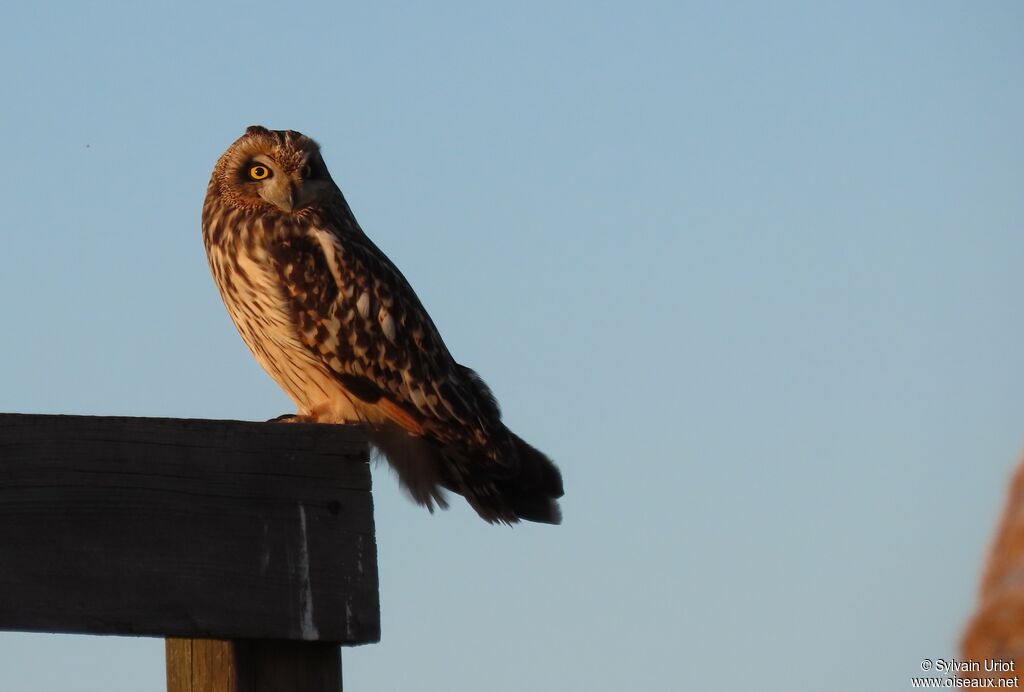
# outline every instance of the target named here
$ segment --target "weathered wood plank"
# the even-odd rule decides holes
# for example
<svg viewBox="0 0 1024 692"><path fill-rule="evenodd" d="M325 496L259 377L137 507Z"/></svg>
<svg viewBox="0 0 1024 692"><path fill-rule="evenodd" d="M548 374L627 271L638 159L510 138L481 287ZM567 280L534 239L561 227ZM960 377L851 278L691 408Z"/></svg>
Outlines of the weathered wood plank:
<svg viewBox="0 0 1024 692"><path fill-rule="evenodd" d="M366 440L360 427L196 420L0 414L0 629L221 639L254 638L366 643L380 639L376 555Z"/></svg>

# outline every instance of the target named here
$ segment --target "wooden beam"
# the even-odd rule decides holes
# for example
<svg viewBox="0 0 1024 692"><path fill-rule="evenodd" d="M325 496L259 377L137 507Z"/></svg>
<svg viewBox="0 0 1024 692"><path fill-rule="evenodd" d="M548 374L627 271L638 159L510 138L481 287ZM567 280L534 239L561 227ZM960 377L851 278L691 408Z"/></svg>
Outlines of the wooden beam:
<svg viewBox="0 0 1024 692"><path fill-rule="evenodd" d="M378 585L367 444L361 427L195 420L0 414L0 627L11 630L222 639L262 638L359 644L379 641Z"/></svg>

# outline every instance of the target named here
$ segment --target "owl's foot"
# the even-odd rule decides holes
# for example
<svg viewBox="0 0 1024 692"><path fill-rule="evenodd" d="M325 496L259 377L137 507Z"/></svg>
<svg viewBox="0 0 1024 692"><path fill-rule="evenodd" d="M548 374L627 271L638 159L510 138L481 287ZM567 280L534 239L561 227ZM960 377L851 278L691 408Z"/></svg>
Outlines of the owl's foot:
<svg viewBox="0 0 1024 692"><path fill-rule="evenodd" d="M268 420L267 422L294 423L304 423L315 422L312 417L295 414L283 414L279 416Z"/></svg>

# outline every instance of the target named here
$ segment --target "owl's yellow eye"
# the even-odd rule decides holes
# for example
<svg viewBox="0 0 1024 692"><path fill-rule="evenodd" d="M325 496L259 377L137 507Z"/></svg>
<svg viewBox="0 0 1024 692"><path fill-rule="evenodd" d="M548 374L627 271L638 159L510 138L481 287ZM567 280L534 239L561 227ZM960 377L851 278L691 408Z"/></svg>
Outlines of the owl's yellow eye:
<svg viewBox="0 0 1024 692"><path fill-rule="evenodd" d="M249 167L248 172L250 179L258 181L266 179L271 176L271 171L266 165L258 164L254 164Z"/></svg>

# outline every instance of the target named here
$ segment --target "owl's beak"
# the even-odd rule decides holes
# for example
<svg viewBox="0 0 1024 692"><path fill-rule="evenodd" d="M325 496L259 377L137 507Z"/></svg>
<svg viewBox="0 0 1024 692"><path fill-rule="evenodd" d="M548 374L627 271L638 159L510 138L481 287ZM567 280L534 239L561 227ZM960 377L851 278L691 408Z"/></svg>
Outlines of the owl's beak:
<svg viewBox="0 0 1024 692"><path fill-rule="evenodd" d="M295 207L296 193L293 183L284 176L277 176L270 181L261 188L259 194L267 201L273 204L286 213L291 213Z"/></svg>

